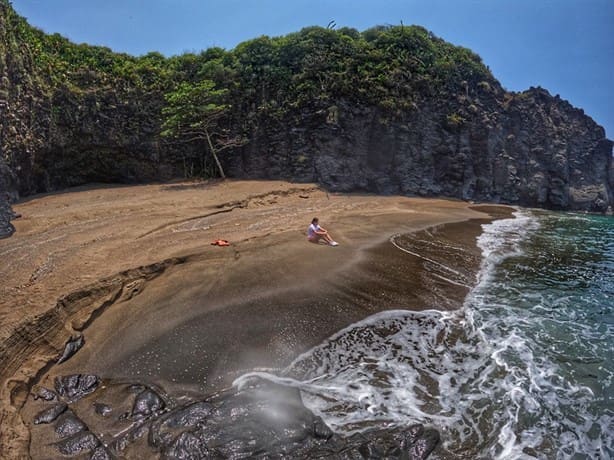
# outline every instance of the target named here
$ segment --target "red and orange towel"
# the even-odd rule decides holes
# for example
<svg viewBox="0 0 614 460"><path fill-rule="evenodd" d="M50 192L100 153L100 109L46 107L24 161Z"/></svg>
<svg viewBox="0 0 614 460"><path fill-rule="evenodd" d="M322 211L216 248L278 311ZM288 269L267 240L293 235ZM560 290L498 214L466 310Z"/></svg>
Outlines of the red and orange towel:
<svg viewBox="0 0 614 460"><path fill-rule="evenodd" d="M227 240L221 239L219 239L212 242L211 241L211 245L224 246L230 246L230 244Z"/></svg>

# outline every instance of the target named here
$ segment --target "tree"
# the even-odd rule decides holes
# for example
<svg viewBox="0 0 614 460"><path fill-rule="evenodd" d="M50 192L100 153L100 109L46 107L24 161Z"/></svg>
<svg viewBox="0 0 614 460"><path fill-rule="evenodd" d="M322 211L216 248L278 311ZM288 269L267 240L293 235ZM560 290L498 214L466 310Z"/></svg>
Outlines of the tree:
<svg viewBox="0 0 614 460"><path fill-rule="evenodd" d="M179 84L175 90L166 94L165 99L167 104L162 110L163 120L161 136L177 138L184 142L205 141L214 159L222 178L226 177L218 156L219 152L226 149L241 146L244 142L240 136L232 136L220 126L220 122L226 114L230 106L224 103L227 89L216 89L213 80L203 80L194 84L185 82Z"/></svg>

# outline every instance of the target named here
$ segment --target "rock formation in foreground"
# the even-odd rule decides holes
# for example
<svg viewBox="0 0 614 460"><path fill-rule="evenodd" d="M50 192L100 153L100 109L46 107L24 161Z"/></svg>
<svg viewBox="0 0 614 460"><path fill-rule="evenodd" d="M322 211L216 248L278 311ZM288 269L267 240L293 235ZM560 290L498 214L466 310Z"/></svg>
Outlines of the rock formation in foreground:
<svg viewBox="0 0 614 460"><path fill-rule="evenodd" d="M303 405L299 390L257 379L239 389L233 389L184 405L173 404L158 390L139 384L102 382L96 375L76 375L55 377L54 389L40 388L35 396L38 411L33 420L32 440L29 454L36 458L53 457L61 454L63 458L81 458L85 455L92 459L131 458L191 459L210 458L285 458L370 459L385 458L426 459L440 441L438 431L418 424L407 427L383 428L375 426L360 433L344 437L332 432L326 424Z"/></svg>
<svg viewBox="0 0 614 460"><path fill-rule="evenodd" d="M538 87L516 94L504 90L478 56L466 49L449 44L420 27L378 27L362 32L347 28L334 30L312 27L280 38L261 37L241 44L231 51L214 48L201 53L166 58L155 52L137 58L99 47L76 45L58 35L45 35L16 14L7 0L0 0L0 203L0 236L11 234L7 199L94 182L132 183L181 177L210 176L216 173L205 139L182 143L161 136L165 96L183 82L194 84L208 79L225 92L227 109L217 127L245 140L243 145L223 152L223 165L233 177L280 179L318 183L331 190L446 197L566 210L606 211L614 201L614 176L611 141L605 138L604 130L580 109Z"/></svg>

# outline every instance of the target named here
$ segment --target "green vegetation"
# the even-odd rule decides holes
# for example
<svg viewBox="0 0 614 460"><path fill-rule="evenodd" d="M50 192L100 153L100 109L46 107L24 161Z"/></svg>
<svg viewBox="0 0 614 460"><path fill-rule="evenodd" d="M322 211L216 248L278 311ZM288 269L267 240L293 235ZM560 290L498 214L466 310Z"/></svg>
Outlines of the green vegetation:
<svg viewBox="0 0 614 460"><path fill-rule="evenodd" d="M213 80L203 80L194 84L184 82L180 83L174 91L167 93L165 97L167 104L162 110L164 118L161 136L177 138L185 142L205 141L214 159L221 177L225 179L225 174L217 154L221 150L237 146L241 144L240 138L230 136L220 127L220 121L227 113L230 107L223 102L227 93L227 89L216 89ZM203 171L204 169L204 154L203 156Z"/></svg>
<svg viewBox="0 0 614 460"><path fill-rule="evenodd" d="M161 137L196 143L214 154L228 145L237 145L239 139L247 139L259 125L300 119L304 110L326 113L336 124L338 109L331 115L330 108L339 106L343 102L377 108L379 119L385 122L413 110L426 100L446 101L498 85L479 57L468 49L451 45L419 26L380 26L361 32L351 28L330 29L321 27L308 27L296 33L274 38L264 36L239 44L233 51L211 48L197 54L191 53L167 58L156 52L137 57L116 53L105 47L74 44L57 34L48 35L32 27L14 12L6 0L0 0L7 27L4 43L17 48L29 58L27 65L33 69L42 92L51 95L60 90L75 95L95 94L113 90L120 101L139 101L158 127ZM453 109L447 122L457 127L464 120Z"/></svg>
<svg viewBox="0 0 614 460"><path fill-rule="evenodd" d="M453 114L449 114L446 118L446 121L449 127L453 129L460 127L466 121L462 116L457 113L451 113Z"/></svg>

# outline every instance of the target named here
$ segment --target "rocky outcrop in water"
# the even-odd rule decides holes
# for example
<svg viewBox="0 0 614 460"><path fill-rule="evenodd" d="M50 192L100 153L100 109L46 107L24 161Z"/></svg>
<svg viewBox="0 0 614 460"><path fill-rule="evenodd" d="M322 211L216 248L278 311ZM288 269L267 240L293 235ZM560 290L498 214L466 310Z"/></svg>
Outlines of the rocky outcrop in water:
<svg viewBox="0 0 614 460"><path fill-rule="evenodd" d="M35 417L30 454L36 457L61 455L74 458L87 454L99 459L127 457L174 459L229 458L321 458L336 459L359 458L372 459L385 458L426 459L440 441L438 431L418 424L406 427L386 428L373 427L347 437L336 434L318 417L305 407L297 389L255 379L240 389L233 389L182 405L176 405L158 390L139 384L122 384L109 382L99 385L100 380L94 375L70 375L55 378L56 392L45 388L46 393L55 393L54 401L38 403L40 411Z"/></svg>

